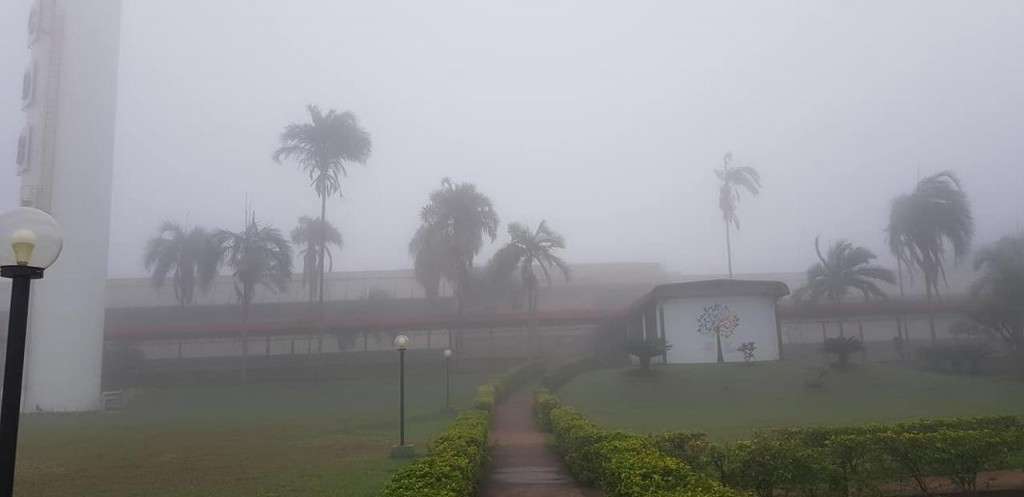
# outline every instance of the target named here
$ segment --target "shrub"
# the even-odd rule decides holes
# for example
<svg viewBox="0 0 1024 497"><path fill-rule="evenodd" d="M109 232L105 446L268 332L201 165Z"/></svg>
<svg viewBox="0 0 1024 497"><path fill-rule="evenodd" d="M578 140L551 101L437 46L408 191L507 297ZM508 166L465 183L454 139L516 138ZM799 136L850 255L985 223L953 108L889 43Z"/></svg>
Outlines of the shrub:
<svg viewBox="0 0 1024 497"><path fill-rule="evenodd" d="M986 342L975 339L971 339L948 343L942 343L924 347L918 351L918 355L927 368L935 370L956 373L977 374L980 370L981 363L992 355L992 350Z"/></svg>
<svg viewBox="0 0 1024 497"><path fill-rule="evenodd" d="M434 442L428 455L411 463L397 471L387 483L381 493L382 497L417 497L421 496L454 497L469 497L475 494L478 481L482 475L487 459L487 438L489 419L489 413L478 410L470 410L460 414L454 423Z"/></svg>
<svg viewBox="0 0 1024 497"><path fill-rule="evenodd" d="M477 387L477 392L474 401L474 408L483 411L490 412L493 410L496 400L496 390L493 384L485 384Z"/></svg>
<svg viewBox="0 0 1024 497"><path fill-rule="evenodd" d="M822 350L826 353L837 356L837 367L844 368L849 365L849 357L854 353L863 350L863 345L859 339L855 337L834 337L825 339Z"/></svg>
<svg viewBox="0 0 1024 497"><path fill-rule="evenodd" d="M628 354L637 357L641 365L641 369L645 371L650 370L651 360L666 353L672 346L666 342L663 338L657 337L643 339L643 338L632 339L625 344L625 349Z"/></svg>
<svg viewBox="0 0 1024 497"><path fill-rule="evenodd" d="M539 422L549 427L554 436L554 447L562 456L574 477L581 482L598 486L610 497L640 497L652 496L675 497L722 497L738 495L689 467L683 462L661 452L648 437L623 432L604 430L573 409L561 406L556 398L547 392L541 391L535 395L535 411Z"/></svg>

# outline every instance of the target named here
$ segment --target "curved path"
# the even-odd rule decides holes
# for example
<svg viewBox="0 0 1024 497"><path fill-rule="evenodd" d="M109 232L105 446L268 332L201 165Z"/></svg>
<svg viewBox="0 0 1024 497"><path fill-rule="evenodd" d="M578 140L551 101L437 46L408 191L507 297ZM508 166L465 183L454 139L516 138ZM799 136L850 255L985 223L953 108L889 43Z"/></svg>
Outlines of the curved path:
<svg viewBox="0 0 1024 497"><path fill-rule="evenodd" d="M496 407L491 434L491 461L488 475L482 485L479 493L479 497L603 497L602 493L595 489L583 487L574 481L558 456L547 447L545 435L534 426L532 411L532 396L528 388L524 388L512 395Z"/></svg>

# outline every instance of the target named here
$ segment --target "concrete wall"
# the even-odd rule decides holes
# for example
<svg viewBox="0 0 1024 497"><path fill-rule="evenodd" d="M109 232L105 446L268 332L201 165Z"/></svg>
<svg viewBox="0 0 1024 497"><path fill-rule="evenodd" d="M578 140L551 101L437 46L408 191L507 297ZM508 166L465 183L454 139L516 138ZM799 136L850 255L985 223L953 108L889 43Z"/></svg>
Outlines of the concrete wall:
<svg viewBox="0 0 1024 497"><path fill-rule="evenodd" d="M22 177L22 202L50 212L64 228L64 250L60 259L32 289L23 409L27 411L77 411L99 409L106 283L120 25L120 0L45 0L40 3L44 21L42 34L32 49L36 65L45 76L37 88L37 99L27 111L28 119L39 127L39 162Z"/></svg>
<svg viewBox="0 0 1024 497"><path fill-rule="evenodd" d="M714 298L684 298L663 300L660 304L664 317L665 337L672 348L668 354L668 363L704 363L717 361L717 349L715 336L698 333L698 319L706 307L715 304L724 304L739 316L739 324L731 336L722 338L722 351L726 362L743 361L743 354L735 349L745 342L755 342L757 348L754 360L774 360L779 358L775 316L775 299L770 297L718 297Z"/></svg>

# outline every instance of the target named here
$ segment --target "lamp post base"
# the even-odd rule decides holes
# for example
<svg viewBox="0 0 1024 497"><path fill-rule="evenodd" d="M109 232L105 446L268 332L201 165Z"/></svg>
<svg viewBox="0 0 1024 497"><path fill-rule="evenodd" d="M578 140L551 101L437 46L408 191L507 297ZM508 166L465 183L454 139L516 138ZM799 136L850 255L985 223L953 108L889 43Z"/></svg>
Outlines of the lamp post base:
<svg viewBox="0 0 1024 497"><path fill-rule="evenodd" d="M390 454L391 459L407 459L414 458L416 454L415 451L415 446L411 444L407 444L403 445L396 445L391 447Z"/></svg>

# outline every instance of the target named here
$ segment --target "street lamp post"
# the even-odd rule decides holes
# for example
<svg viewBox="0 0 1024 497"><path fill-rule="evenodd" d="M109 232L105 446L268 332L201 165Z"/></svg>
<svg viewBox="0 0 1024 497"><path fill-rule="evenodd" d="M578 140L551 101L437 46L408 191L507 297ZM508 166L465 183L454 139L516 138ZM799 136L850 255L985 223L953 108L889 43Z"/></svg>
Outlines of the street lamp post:
<svg viewBox="0 0 1024 497"><path fill-rule="evenodd" d="M53 218L44 212L33 208L22 207L0 214L0 277L12 279L12 289L5 362L2 399L0 403L0 495L7 497L13 495L13 490L21 400L31 280L42 278L45 269L54 263L62 250L62 239L60 227Z"/></svg>
<svg viewBox="0 0 1024 497"><path fill-rule="evenodd" d="M445 409L451 411L451 406L450 398L451 390L451 382L450 365L453 352L451 348L446 348L443 353L444 357L444 369L445 391Z"/></svg>
<svg viewBox="0 0 1024 497"><path fill-rule="evenodd" d="M444 357L444 361L445 403L446 412L451 410L450 396L451 387L450 364L452 353L451 349L446 348L443 353Z"/></svg>
<svg viewBox="0 0 1024 497"><path fill-rule="evenodd" d="M410 339L405 335L398 335L394 340L394 346L398 350L400 366L399 370L400 388L400 441L399 445L393 448L391 453L392 457L400 458L411 457L415 454L412 446L406 444L405 437L405 355Z"/></svg>

